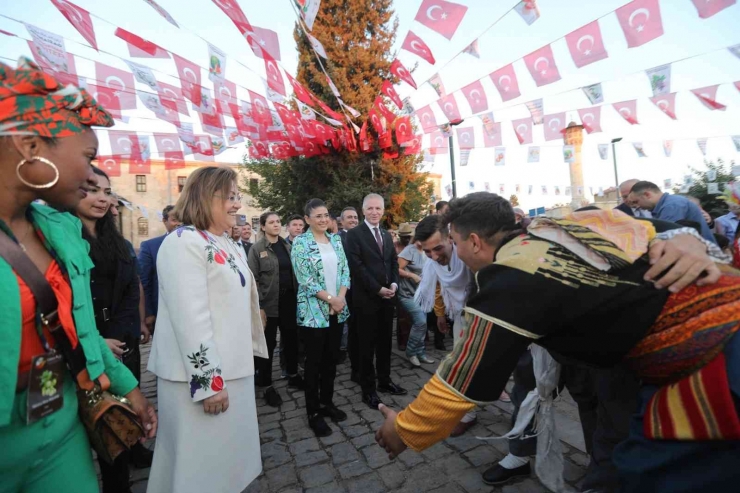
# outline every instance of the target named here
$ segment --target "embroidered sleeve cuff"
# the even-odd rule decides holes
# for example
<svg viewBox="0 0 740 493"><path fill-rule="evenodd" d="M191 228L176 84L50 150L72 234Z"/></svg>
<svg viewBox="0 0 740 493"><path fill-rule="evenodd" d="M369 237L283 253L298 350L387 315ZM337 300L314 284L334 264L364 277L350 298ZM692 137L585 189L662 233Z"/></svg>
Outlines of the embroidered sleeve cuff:
<svg viewBox="0 0 740 493"><path fill-rule="evenodd" d="M214 395L225 388L225 382L222 376L222 372L214 350L206 345L201 344L198 350L187 355L190 378L189 386L191 398L194 402L198 402Z"/></svg>
<svg viewBox="0 0 740 493"><path fill-rule="evenodd" d="M728 264L732 262L731 256L723 252L718 245L703 238L695 229L688 227L682 227L657 234L653 241L664 240L664 241L669 240L678 235L683 234L689 234L706 245L708 256L717 263Z"/></svg>
<svg viewBox="0 0 740 493"><path fill-rule="evenodd" d="M406 445L417 452L427 448L449 436L450 434L466 413L473 409L475 405L450 391L435 374L424 387L417 398L404 410L398 414L395 425L397 433Z"/></svg>

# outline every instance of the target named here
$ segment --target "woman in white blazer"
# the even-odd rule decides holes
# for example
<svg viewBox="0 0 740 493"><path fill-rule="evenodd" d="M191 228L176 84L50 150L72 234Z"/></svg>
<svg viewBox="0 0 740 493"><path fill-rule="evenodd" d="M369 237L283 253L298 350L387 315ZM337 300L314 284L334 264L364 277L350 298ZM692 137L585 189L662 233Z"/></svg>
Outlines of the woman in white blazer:
<svg viewBox="0 0 740 493"><path fill-rule="evenodd" d="M147 491L153 493L239 492L261 473L260 444L255 401L253 356L268 357L259 310L258 293L244 253L226 234L236 223L236 213L241 206L236 184L237 175L231 168L207 167L196 170L188 179L174 211L184 224L165 239L158 253L159 302L155 333L147 370L156 374L160 422L154 458Z"/></svg>

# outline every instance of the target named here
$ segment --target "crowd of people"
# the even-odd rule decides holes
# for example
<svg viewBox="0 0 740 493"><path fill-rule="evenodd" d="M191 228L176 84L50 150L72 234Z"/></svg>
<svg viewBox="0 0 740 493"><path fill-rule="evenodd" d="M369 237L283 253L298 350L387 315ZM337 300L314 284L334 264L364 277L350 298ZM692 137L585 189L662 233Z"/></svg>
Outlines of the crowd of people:
<svg viewBox="0 0 740 493"><path fill-rule="evenodd" d="M84 90L64 86L24 59L16 70L0 63L0 308L3 312L0 386L0 492L99 491L89 442L78 415L77 379L58 362L56 334L61 333L84 354L86 377L127 400L145 430L145 437L109 462L99 458L104 493L129 493L129 466L150 467L149 492L243 491L262 471L256 398L276 408L283 402L273 383L273 359L279 336L281 365L288 387L305 392L307 423L318 438L333 433L326 421L342 422L348 415L333 402L337 365L346 351L363 403L386 418L375 439L393 458L408 448L420 451L449 436L464 435L477 421L476 407L496 400L511 400L515 408L507 456L482 472L484 481L495 486L531 474L530 457L545 485L558 484L557 471L541 468L559 448L541 443L547 424L525 411L542 382L543 354L560 364L558 387L567 387L577 403L590 462L583 491L730 492L740 447L740 274L726 265L737 244L740 188L732 186L726 196L731 212L714 220L686 197L667 194L648 181L630 180L619 187L624 203L613 212L587 207L562 218L530 218L494 193L477 193L437 204L436 213L392 233L383 227L385 201L378 193L365 196L360 211L347 206L336 217L318 197L284 221L272 210L260 215L258 233L238 214L241 204L236 171L226 167L201 167L190 175L176 204L163 209L166 234L142 243L138 256L116 227L117 200L108 175L93 165L99 144L91 126L111 126L114 120ZM416 398L400 413L388 408L379 396L408 394L391 376L392 332L405 316L409 326L403 343L409 366L434 365L425 348L430 330L439 349L450 334L454 346ZM141 344L153 339L147 369L157 377L158 415L140 391ZM44 313L27 271L37 271L55 294L56 310ZM39 401L33 390L40 366L50 372L57 397ZM157 435L154 453L141 444ZM515 382L510 394L504 390L511 375Z"/></svg>

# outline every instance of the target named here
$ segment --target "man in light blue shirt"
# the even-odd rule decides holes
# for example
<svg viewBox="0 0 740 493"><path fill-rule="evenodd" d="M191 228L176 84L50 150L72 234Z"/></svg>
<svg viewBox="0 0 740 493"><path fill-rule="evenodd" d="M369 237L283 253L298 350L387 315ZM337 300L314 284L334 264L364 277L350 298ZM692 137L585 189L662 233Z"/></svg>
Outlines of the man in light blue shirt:
<svg viewBox="0 0 740 493"><path fill-rule="evenodd" d="M729 204L730 212L727 214L720 217L715 220L717 232L728 238L732 244L733 240L737 237L738 226L740 225L740 205L734 204Z"/></svg>
<svg viewBox="0 0 740 493"><path fill-rule="evenodd" d="M700 225L702 237L716 244L716 241L705 220L699 207L685 197L662 192L658 186L651 182L645 181L640 181L633 186L630 195L630 202L636 202L640 208L650 210L654 218L674 222L682 220L692 221Z"/></svg>

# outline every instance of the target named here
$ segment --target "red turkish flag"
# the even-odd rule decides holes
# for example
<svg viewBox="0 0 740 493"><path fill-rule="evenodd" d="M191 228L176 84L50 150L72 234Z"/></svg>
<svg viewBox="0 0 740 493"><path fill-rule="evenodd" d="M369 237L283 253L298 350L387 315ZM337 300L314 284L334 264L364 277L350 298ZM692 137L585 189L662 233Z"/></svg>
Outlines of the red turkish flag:
<svg viewBox="0 0 740 493"><path fill-rule="evenodd" d="M390 69L393 74L411 86L415 89L417 89L417 85L409 71L408 71L398 59L395 59L392 63Z"/></svg>
<svg viewBox="0 0 740 493"><path fill-rule="evenodd" d="M151 174L151 160L149 159L144 160L140 157L133 157L128 159L129 171L129 175L147 174Z"/></svg>
<svg viewBox="0 0 740 493"><path fill-rule="evenodd" d="M212 157L214 154L211 137L207 135L197 135L193 137L195 137L194 144L192 149L194 153L199 155L208 157Z"/></svg>
<svg viewBox="0 0 740 493"><path fill-rule="evenodd" d="M404 116L396 119L395 124L396 139L399 144L410 141L414 136L414 131L411 122L410 116Z"/></svg>
<svg viewBox="0 0 740 493"><path fill-rule="evenodd" d="M123 157L141 157L139 138L135 132L108 130L111 147L111 154Z"/></svg>
<svg viewBox="0 0 740 493"><path fill-rule="evenodd" d="M96 79L98 83L114 90L120 102L121 110L136 109L137 105L136 100L136 93L133 75L129 72L114 68L95 61Z"/></svg>
<svg viewBox="0 0 740 493"><path fill-rule="evenodd" d="M244 34L253 30L245 15L236 0L212 0L232 21L238 29L241 34Z"/></svg>
<svg viewBox="0 0 740 493"><path fill-rule="evenodd" d="M94 29L89 12L65 0L51 0L53 4L75 28L94 49L98 50Z"/></svg>
<svg viewBox="0 0 740 493"><path fill-rule="evenodd" d="M390 131L388 131L384 133L379 135L378 139L379 147L382 149L386 149L390 147L392 147L392 135Z"/></svg>
<svg viewBox="0 0 740 493"><path fill-rule="evenodd" d="M601 113L601 106L594 106L592 107L578 110L579 116L580 117L584 128L588 134L601 132L602 131L600 123Z"/></svg>
<svg viewBox="0 0 740 493"><path fill-rule="evenodd" d="M168 152L178 152L182 150L180 142L177 134L159 133L155 133L153 134L157 150L160 154L164 154Z"/></svg>
<svg viewBox="0 0 740 493"><path fill-rule="evenodd" d="M736 4L736 0L692 0L692 1L698 12L700 18L706 19L713 16L723 10L731 6Z"/></svg>
<svg viewBox="0 0 740 493"><path fill-rule="evenodd" d="M554 56L550 45L547 45L524 57L525 63L538 87L552 83L561 79L560 75L554 60Z"/></svg>
<svg viewBox="0 0 740 493"><path fill-rule="evenodd" d="M501 123L496 122L492 126L492 130L491 134L484 126L483 135L484 147L489 148L502 146Z"/></svg>
<svg viewBox="0 0 740 493"><path fill-rule="evenodd" d="M378 108L382 117L385 118L387 123L391 123L396 119L396 115L391 111L387 107L381 96L378 96L374 102L374 106Z"/></svg>
<svg viewBox="0 0 740 493"><path fill-rule="evenodd" d="M400 109L403 109L403 103L395 89L390 81L384 80L382 87L381 92L392 100L395 105Z"/></svg>
<svg viewBox="0 0 740 493"><path fill-rule="evenodd" d="M162 58L161 52L165 53L164 58L169 58L169 54L167 52L157 45L121 28L117 28L114 35L125 41L129 46L129 52L132 57L140 56L147 57ZM136 52L132 50L132 47L136 48L140 51Z"/></svg>
<svg viewBox="0 0 740 493"><path fill-rule="evenodd" d="M367 130L368 126L367 121L365 121L362 126L359 136L360 150L364 152L368 152L371 148L371 140L368 134Z"/></svg>
<svg viewBox="0 0 740 493"><path fill-rule="evenodd" d="M655 97L649 98L658 108L672 119L676 120L677 118L675 112L675 103L676 93L669 93L671 94L660 95Z"/></svg>
<svg viewBox="0 0 740 493"><path fill-rule="evenodd" d="M544 135L546 141L557 140L562 139L566 126L565 122L566 120L565 112L548 115L544 115L543 120Z"/></svg>
<svg viewBox="0 0 740 493"><path fill-rule="evenodd" d="M121 156L98 156L96 159L96 166L107 173L111 177L121 177Z"/></svg>
<svg viewBox="0 0 740 493"><path fill-rule="evenodd" d="M440 154L447 153L449 148L449 139L444 137L441 131L437 130L431 134L430 139L430 153L435 155Z"/></svg>
<svg viewBox="0 0 740 493"><path fill-rule="evenodd" d="M76 66L74 56L70 53L66 53L65 59L67 63L67 72L57 71L52 65L48 63L44 57L39 55L38 51L33 41L28 40L27 43L35 61L43 71L56 79L64 85L71 84L76 87L80 86L80 81L76 71Z"/></svg>
<svg viewBox="0 0 740 493"><path fill-rule="evenodd" d="M637 114L636 100L632 100L612 104L614 108L629 124L633 125L638 124L636 112Z"/></svg>
<svg viewBox="0 0 740 493"><path fill-rule="evenodd" d="M424 0L415 18L416 21L437 32L448 39L453 37L467 10L466 6L443 0Z"/></svg>
<svg viewBox="0 0 740 493"><path fill-rule="evenodd" d="M413 138L400 147L404 147L404 155L409 155L420 154L421 150L422 135L414 136Z"/></svg>
<svg viewBox="0 0 740 493"><path fill-rule="evenodd" d="M520 144L531 144L533 141L533 135L532 131L533 127L533 119L530 117L511 121L518 140Z"/></svg>
<svg viewBox="0 0 740 493"><path fill-rule="evenodd" d="M248 89L252 106L252 118L256 123L268 126L272 125L272 119L266 98Z"/></svg>
<svg viewBox="0 0 740 493"><path fill-rule="evenodd" d="M199 107L202 101L201 80L201 76L200 67L193 63L175 54L172 54L180 79L183 96L191 101L194 105Z"/></svg>
<svg viewBox="0 0 740 493"><path fill-rule="evenodd" d="M625 35L627 42L629 48L638 47L654 39L663 35L663 28L659 4L659 0L634 0L634 1L616 10L616 14L621 27Z"/></svg>
<svg viewBox="0 0 740 493"><path fill-rule="evenodd" d="M370 122L378 135L381 135L386 132L386 130L379 115L374 106L368 113Z"/></svg>
<svg viewBox="0 0 740 493"><path fill-rule="evenodd" d="M310 106L315 106L315 104L311 97L309 91L303 87L301 83L299 82L286 72L286 76L288 79L292 87L296 97L302 102Z"/></svg>
<svg viewBox="0 0 740 493"><path fill-rule="evenodd" d="M734 82L734 86L738 89L739 92L740 90L740 81L736 81L738 82Z"/></svg>
<svg viewBox="0 0 740 493"><path fill-rule="evenodd" d="M315 103L317 105L327 114L332 118L338 120L342 120L345 116L335 111L327 105L321 100L312 94L311 96ZM389 113L393 116L389 119L392 121L395 117L395 114ZM385 108L384 106L385 111L389 111ZM377 104L377 98L376 101Z"/></svg>
<svg viewBox="0 0 740 493"><path fill-rule="evenodd" d="M518 81L514 69L513 64L510 64L490 74L490 77L501 96L503 102L519 97L520 93L518 85Z"/></svg>
<svg viewBox="0 0 740 493"><path fill-rule="evenodd" d="M181 169L186 167L184 155L183 151L175 151L171 152L164 152L164 169L166 170Z"/></svg>
<svg viewBox="0 0 740 493"><path fill-rule="evenodd" d="M299 125L300 123L300 117L286 106L279 103L273 102L273 105L277 111L280 118L284 125L290 125L288 124Z"/></svg>
<svg viewBox="0 0 740 493"><path fill-rule="evenodd" d="M473 127L466 127L464 128L457 128L456 131L457 136L460 149L471 149L475 147L475 136Z"/></svg>
<svg viewBox="0 0 740 493"><path fill-rule="evenodd" d="M406 50L420 57L433 65L436 63L434 56L429 48L423 40L411 31L409 31L403 43L401 48Z"/></svg>
<svg viewBox="0 0 740 493"><path fill-rule="evenodd" d="M163 106L186 116L189 116L189 112L181 88L162 82L157 82L160 89L158 93Z"/></svg>
<svg viewBox="0 0 740 493"><path fill-rule="evenodd" d="M88 84L86 89L88 93L116 119L120 120L122 119L121 104L115 90L105 86L101 86L92 84Z"/></svg>
<svg viewBox="0 0 740 493"><path fill-rule="evenodd" d="M282 96L286 96L285 85L279 68L275 59L268 53L264 51L262 59L264 59L267 82L268 87Z"/></svg>
<svg viewBox="0 0 740 493"><path fill-rule="evenodd" d="M488 107L487 97L481 81L478 80L460 89L471 107L472 114L481 113L487 111Z"/></svg>
<svg viewBox="0 0 740 493"><path fill-rule="evenodd" d="M383 151L382 155L383 159L395 159L399 157L399 153L398 150L394 150L390 151Z"/></svg>
<svg viewBox="0 0 740 493"><path fill-rule="evenodd" d="M605 48L600 28L598 21L594 21L566 35L566 41L576 67L580 68L603 59L608 58L608 54Z"/></svg>
<svg viewBox="0 0 740 493"><path fill-rule="evenodd" d="M726 106L716 101L716 95L719 85L715 85L706 87L692 90L691 91L705 106L711 110L717 110L724 111L726 108Z"/></svg>
<svg viewBox="0 0 740 493"><path fill-rule="evenodd" d="M268 53L275 60L280 61L281 57L279 41L277 33L271 30L253 26L253 31L247 34L248 41L255 55L260 58L263 58L263 50Z"/></svg>
<svg viewBox="0 0 740 493"><path fill-rule="evenodd" d="M235 83L225 80L220 81L218 80L214 81L214 90L217 104L221 113L225 113L224 109L229 107L229 105L237 103L237 88Z"/></svg>
<svg viewBox="0 0 740 493"><path fill-rule="evenodd" d="M248 149L250 157L254 159L266 158L269 154L268 148L266 143L258 140L254 140L250 142L252 144Z"/></svg>
<svg viewBox="0 0 740 493"><path fill-rule="evenodd" d="M430 133L436 130L438 126L434 113L429 105L425 106L426 107L421 108L415 112L415 114L419 121L424 132L425 133Z"/></svg>
<svg viewBox="0 0 740 493"><path fill-rule="evenodd" d="M456 122L461 120L461 118L457 103L453 93L451 93L446 96L442 98L440 98L437 102L440 107L447 118L449 122Z"/></svg>

